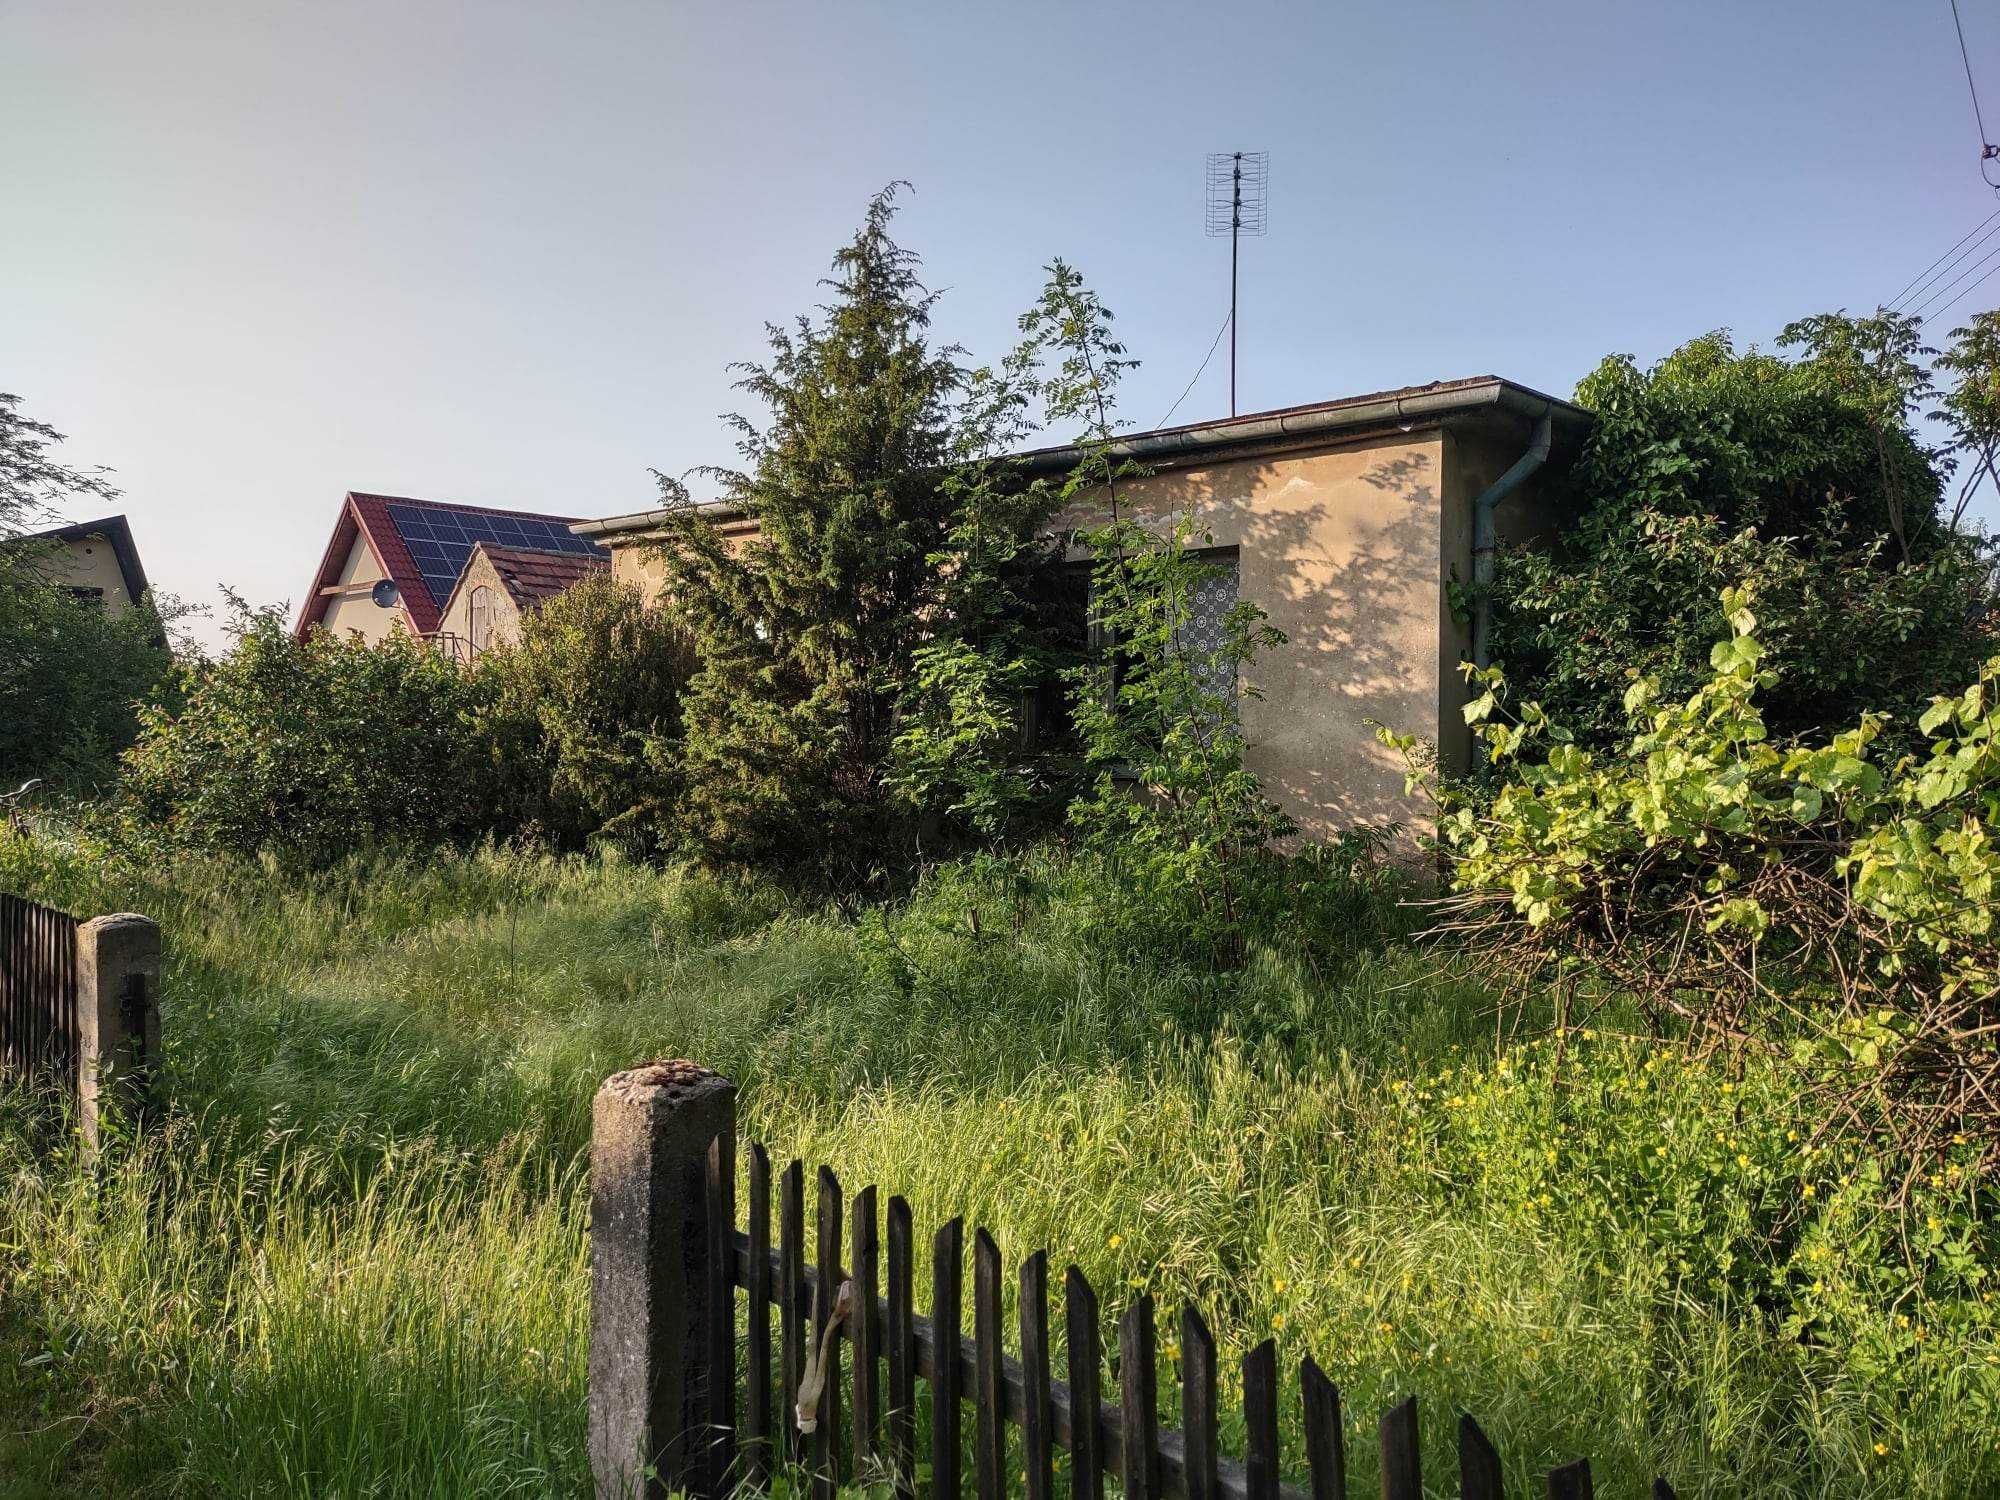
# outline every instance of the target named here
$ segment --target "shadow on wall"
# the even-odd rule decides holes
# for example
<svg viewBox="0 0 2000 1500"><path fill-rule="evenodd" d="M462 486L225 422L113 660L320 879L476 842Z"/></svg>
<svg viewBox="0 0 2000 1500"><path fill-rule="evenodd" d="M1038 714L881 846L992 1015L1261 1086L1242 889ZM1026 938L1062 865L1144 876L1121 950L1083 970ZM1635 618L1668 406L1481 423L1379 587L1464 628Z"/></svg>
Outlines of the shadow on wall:
<svg viewBox="0 0 2000 1500"><path fill-rule="evenodd" d="M1358 825L1427 824L1428 806L1404 793L1402 760L1377 742L1371 720L1433 741L1438 733L1441 558L1441 444L1398 439L1333 453L1232 460L1203 470L1170 471L1134 482L1141 510L1191 509L1221 545L1239 547L1239 595L1259 605L1288 639L1249 675L1263 696L1244 705L1249 764L1307 834L1324 837Z"/></svg>

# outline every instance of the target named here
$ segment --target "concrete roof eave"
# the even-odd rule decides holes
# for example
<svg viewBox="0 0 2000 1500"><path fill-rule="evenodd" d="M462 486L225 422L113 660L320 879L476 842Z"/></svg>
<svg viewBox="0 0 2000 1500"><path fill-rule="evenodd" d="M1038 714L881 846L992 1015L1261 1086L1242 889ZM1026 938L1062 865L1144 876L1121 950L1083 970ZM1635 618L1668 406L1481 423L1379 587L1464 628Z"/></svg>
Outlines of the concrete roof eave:
<svg viewBox="0 0 2000 1500"><path fill-rule="evenodd" d="M1216 450L1269 446L1382 429L1447 424L1453 420L1498 415L1530 421L1548 413L1558 430L1575 442L1595 420L1590 413L1574 404L1497 377L1487 376L1410 388L1136 434L1114 440L1110 448L1112 457L1154 463L1192 460ZM1019 457L1030 472L1059 471L1074 466L1080 452L1075 444L1066 444L1031 451Z"/></svg>
<svg viewBox="0 0 2000 1500"><path fill-rule="evenodd" d="M664 507L573 523L569 528L572 534L588 538L605 538L652 532L674 515L687 510L717 522L726 522L741 515L741 509L735 502L721 499L695 503L691 506Z"/></svg>

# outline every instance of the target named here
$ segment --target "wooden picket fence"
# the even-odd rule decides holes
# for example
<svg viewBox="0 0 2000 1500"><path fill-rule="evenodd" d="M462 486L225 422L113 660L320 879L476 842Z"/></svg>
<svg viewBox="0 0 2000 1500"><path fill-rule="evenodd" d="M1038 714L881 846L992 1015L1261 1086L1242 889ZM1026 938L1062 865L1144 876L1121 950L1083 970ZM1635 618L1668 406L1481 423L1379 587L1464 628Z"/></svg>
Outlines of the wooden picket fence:
<svg viewBox="0 0 2000 1500"><path fill-rule="evenodd" d="M33 1084L66 1083L76 1076L79 1056L79 1019L76 998L77 920L68 913L0 891L0 1071Z"/></svg>
<svg viewBox="0 0 2000 1500"><path fill-rule="evenodd" d="M1070 1500L1102 1500L1108 1475L1130 1500L1347 1500L1348 1488L1341 1392L1309 1354L1298 1368L1309 1489L1286 1484L1279 1438L1279 1368L1274 1340L1265 1339L1242 1357L1241 1376L1245 1450L1240 1460L1220 1452L1216 1345L1198 1309L1179 1313L1180 1429L1164 1429L1157 1418L1159 1368L1154 1300L1142 1294L1125 1309L1117 1324L1116 1400L1106 1403L1098 1294L1074 1265L1061 1281L1068 1379L1051 1378L1049 1260L1038 1250L1018 1266L1018 1358L1004 1352L1002 1256L985 1229L973 1236L972 1333L962 1331L964 1227L955 1217L931 1238L931 1315L913 1310L913 1225L905 1199L887 1200L885 1263L878 1235L876 1187L863 1188L843 1215L841 1185L825 1166L817 1174L815 1265L805 1264L804 1165L794 1160L777 1180L778 1237L771 1243L771 1162L764 1146L751 1145L747 1173L747 1230L731 1230L731 1252L710 1263L709 1306L731 1310L726 1337L733 1337L737 1289L747 1300L747 1392L740 1424L724 1431L718 1464L757 1488L782 1461L807 1472L815 1500L829 1500L839 1484L885 1475L910 1496L918 1469L916 1381L930 1388L929 1493L938 1500L957 1500L961 1487L964 1405L973 1408L973 1467L977 1500L1000 1500L1009 1493L1008 1425L1019 1429L1025 1500L1055 1500L1055 1449L1067 1451ZM1417 1402L1411 1397L1383 1415L1378 1424L1382 1500L1422 1500ZM1456 1434L1460 1495L1466 1500L1501 1500L1501 1457L1474 1418L1464 1414ZM822 1347L828 1355L816 1424L808 1437L792 1417L790 1398L808 1378L808 1363ZM1547 1474L1549 1500L1588 1500L1594 1488L1587 1458ZM711 1150L709 1193L717 1223L734 1223L722 1171L732 1153ZM773 1409L771 1308L778 1310L779 1402ZM849 1348L847 1441L842 1442L842 1346ZM720 1369L736 1368L734 1350L717 1349ZM1664 1478L1652 1484L1653 1500L1672 1500Z"/></svg>
<svg viewBox="0 0 2000 1500"><path fill-rule="evenodd" d="M88 1146L98 1146L108 1110L113 1105L141 1117L152 1103L151 1077L160 1055L158 996L161 933L154 922L136 914L114 914L83 920L12 893L0 892L0 1081L62 1099L75 1107L74 1123Z"/></svg>

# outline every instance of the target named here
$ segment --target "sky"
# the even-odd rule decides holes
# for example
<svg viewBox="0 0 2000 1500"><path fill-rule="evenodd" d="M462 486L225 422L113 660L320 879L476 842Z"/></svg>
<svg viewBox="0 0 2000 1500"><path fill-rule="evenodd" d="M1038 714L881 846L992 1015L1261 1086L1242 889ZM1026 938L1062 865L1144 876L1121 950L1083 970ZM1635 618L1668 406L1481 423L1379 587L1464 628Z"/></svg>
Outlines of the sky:
<svg viewBox="0 0 2000 1500"><path fill-rule="evenodd" d="M1238 405L1244 412L1488 372L1563 395L1609 351L1652 360L1713 327L1765 344L1793 317L1889 300L1997 205L1978 175L1978 138L1948 0L1352 1L1320 4L736 3L0 0L0 386L68 435L68 461L110 467L155 587L211 607L226 585L255 603L300 602L349 489L596 517L654 504L651 473L733 461L731 363L764 353L764 325L810 308L829 260L885 182L909 181L896 231L942 290L936 331L996 360L1056 255L1075 263L1112 309L1140 368L1127 379L1123 417L1153 427L1194 378L1227 313L1229 243L1203 234L1203 165L1209 151L1269 152L1269 233L1242 246ZM1974 76L2000 113L2000 3L1961 0ZM1174 412L1176 422L1228 414L1226 344ZM2000 305L1997 276L1946 315Z"/></svg>

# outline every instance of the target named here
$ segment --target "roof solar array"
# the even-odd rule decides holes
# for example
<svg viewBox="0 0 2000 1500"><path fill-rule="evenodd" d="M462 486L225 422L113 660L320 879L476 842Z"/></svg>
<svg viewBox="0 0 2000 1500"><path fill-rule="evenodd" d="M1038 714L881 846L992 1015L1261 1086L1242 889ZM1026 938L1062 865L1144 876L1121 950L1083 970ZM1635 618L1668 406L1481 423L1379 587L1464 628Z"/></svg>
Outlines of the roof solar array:
<svg viewBox="0 0 2000 1500"><path fill-rule="evenodd" d="M568 531L568 521L496 514L491 512L390 504L388 512L434 600L443 607L475 544L481 542L510 547L596 557L605 556L600 548Z"/></svg>

